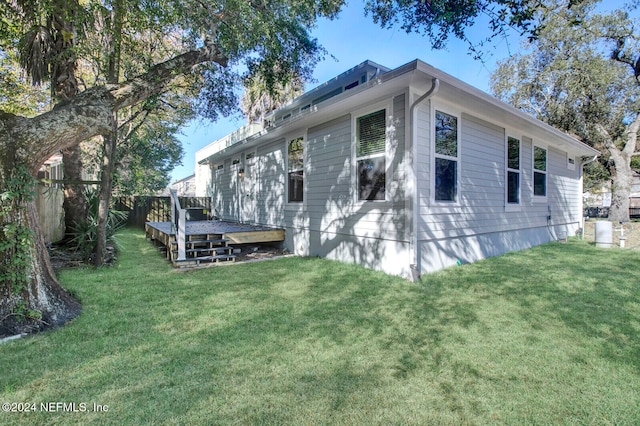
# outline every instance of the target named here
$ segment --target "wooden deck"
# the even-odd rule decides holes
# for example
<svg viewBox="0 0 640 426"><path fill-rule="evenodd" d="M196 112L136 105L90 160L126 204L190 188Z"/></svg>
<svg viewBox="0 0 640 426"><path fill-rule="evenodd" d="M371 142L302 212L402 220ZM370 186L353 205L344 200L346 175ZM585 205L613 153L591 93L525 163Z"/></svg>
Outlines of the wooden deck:
<svg viewBox="0 0 640 426"><path fill-rule="evenodd" d="M272 228L247 224L243 224L223 221L194 221L186 223L186 236L205 235L217 235L233 244L245 244L265 242L275 242L284 241L285 233L284 229ZM170 237L175 235L171 226L171 222L146 222L145 227L147 235L154 234L159 236L164 235Z"/></svg>
<svg viewBox="0 0 640 426"><path fill-rule="evenodd" d="M261 226L222 221L192 221L185 224L186 255L188 259L177 260L176 234L170 222L146 222L145 227L147 237L155 243L161 245L161 250L166 250L167 258L176 266L187 266L204 262L234 261L233 248L227 244L249 244L284 241L285 235L284 229L272 228Z"/></svg>

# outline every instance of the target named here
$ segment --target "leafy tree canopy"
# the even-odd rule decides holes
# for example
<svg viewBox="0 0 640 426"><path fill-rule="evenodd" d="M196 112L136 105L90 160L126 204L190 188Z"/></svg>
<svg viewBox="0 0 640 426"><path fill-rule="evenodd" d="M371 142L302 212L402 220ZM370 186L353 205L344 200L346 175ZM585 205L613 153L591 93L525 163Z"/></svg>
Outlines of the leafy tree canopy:
<svg viewBox="0 0 640 426"><path fill-rule="evenodd" d="M182 120L191 111L201 111L211 118L227 113L235 104L234 89L244 75L263 74L268 89L293 76L308 77L314 65L325 52L309 32L319 17L335 18L344 0L220 0L216 1L182 0L135 1L129 0L14 0L0 2L0 53L18 58L35 83L44 83L53 76L74 75L77 81L68 80L67 89L77 87L77 93L67 97L45 112L30 115L14 109L0 111L0 194L13 194L15 200L0 217L0 230L8 229L9 224L20 231L1 235L6 242L0 252L0 273L20 278L20 286L0 280L0 318L16 318L17 308L24 307L50 325L60 325L79 313L79 305L59 286L51 269L43 242L38 236L32 240L23 237L28 229L39 229L32 200L13 189L17 171L33 175L44 160L57 151L74 146L94 136L114 133L115 113L118 121L136 128L141 118L158 109L159 105L173 105ZM162 135L156 140L167 141L163 117L158 116L161 126L149 125L143 132ZM54 73L56 67L62 66L71 71L76 60L92 72ZM184 105L185 95L176 100L176 87L195 95L192 105ZM114 65L119 65L120 72L114 77ZM60 83L56 77L51 87Z"/></svg>
<svg viewBox="0 0 640 426"><path fill-rule="evenodd" d="M588 0L573 6L565 0L547 0L537 15L540 30L537 38L523 45L523 52L512 56L501 63L492 78L492 89L498 97L556 127L579 138L602 152L602 167L591 166L592 178L600 180L610 175L614 181L614 208L628 220L628 203L632 158L638 155L637 135L640 124L640 61L639 57L640 45L639 21L633 17L632 10L621 7L605 9L598 1ZM622 204L626 198L626 207Z"/></svg>
<svg viewBox="0 0 640 426"><path fill-rule="evenodd" d="M540 31L535 18L541 2L537 0L397 0L367 0L365 10L374 20L384 28L392 28L397 26L409 33L420 33L429 39L434 49L441 49L445 47L450 37L453 36L468 43L470 54L479 59L484 56L483 45L497 38L503 38L513 31L520 35L535 39ZM478 22L488 26L489 32L483 40L475 40L468 35L468 29ZM582 0L572 0L572 3L578 3Z"/></svg>

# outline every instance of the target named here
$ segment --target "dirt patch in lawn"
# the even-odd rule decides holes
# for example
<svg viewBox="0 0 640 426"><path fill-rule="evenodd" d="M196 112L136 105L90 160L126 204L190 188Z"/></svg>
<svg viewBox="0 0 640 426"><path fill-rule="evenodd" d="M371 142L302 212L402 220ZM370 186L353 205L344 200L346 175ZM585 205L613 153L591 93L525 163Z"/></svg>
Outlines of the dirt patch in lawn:
<svg viewBox="0 0 640 426"><path fill-rule="evenodd" d="M622 224L617 223L613 223L613 237L612 242L614 247L619 247L620 238L622 228L625 239L625 248L640 250L640 222L630 222ZM585 223L584 237L586 241L595 242L595 226L596 220L590 220Z"/></svg>
<svg viewBox="0 0 640 426"><path fill-rule="evenodd" d="M236 256L235 262L243 262L267 259L289 255L290 253L286 250L277 246L265 244L251 244L239 246L234 245L234 248L239 249L241 253L234 253Z"/></svg>

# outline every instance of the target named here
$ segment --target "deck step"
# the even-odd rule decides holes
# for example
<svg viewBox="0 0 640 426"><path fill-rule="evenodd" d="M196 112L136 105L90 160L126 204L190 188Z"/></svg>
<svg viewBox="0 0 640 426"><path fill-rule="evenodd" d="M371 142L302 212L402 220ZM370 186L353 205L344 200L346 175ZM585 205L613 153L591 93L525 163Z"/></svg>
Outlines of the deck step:
<svg viewBox="0 0 640 426"><path fill-rule="evenodd" d="M185 241L185 245L187 246L200 243L207 244L221 244L226 243L230 240L226 239L210 239L208 240L197 240ZM175 245L174 246L178 244L177 241L171 241L171 245Z"/></svg>
<svg viewBox="0 0 640 426"><path fill-rule="evenodd" d="M234 248L230 246L222 246L220 247L203 248L189 249L185 250L185 254L189 254L190 253L195 254L199 253L214 252L218 253L219 252L223 252L227 251L231 252ZM173 254L176 255L178 254L178 250L172 250Z"/></svg>
<svg viewBox="0 0 640 426"><path fill-rule="evenodd" d="M236 256L231 254L227 255L220 255L208 256L189 258L182 260L174 260L173 263L177 265L192 264L198 264L202 262L227 261L235 261Z"/></svg>

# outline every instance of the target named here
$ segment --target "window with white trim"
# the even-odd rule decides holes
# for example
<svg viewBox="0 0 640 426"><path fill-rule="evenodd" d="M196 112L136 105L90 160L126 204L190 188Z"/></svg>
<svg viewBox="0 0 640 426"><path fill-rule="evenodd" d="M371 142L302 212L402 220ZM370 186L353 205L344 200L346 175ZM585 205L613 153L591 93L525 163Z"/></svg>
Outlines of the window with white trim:
<svg viewBox="0 0 640 426"><path fill-rule="evenodd" d="M356 123L356 147L357 181L358 199L365 201L377 201L386 200L386 110L383 109L357 118Z"/></svg>
<svg viewBox="0 0 640 426"><path fill-rule="evenodd" d="M459 160L458 117L436 110L435 113L435 144L434 187L434 197L435 201L453 202L457 201L458 191L458 170Z"/></svg>
<svg viewBox="0 0 640 426"><path fill-rule="evenodd" d="M534 145L533 150L533 191L534 191L533 195L539 197L546 197L547 193L547 149Z"/></svg>
<svg viewBox="0 0 640 426"><path fill-rule="evenodd" d="M507 184L507 203L510 205L516 205L520 203L520 140L510 136L507 139Z"/></svg>
<svg viewBox="0 0 640 426"><path fill-rule="evenodd" d="M288 156L288 202L303 202L304 196L303 186L304 182L304 137L300 137L289 141L287 150Z"/></svg>

